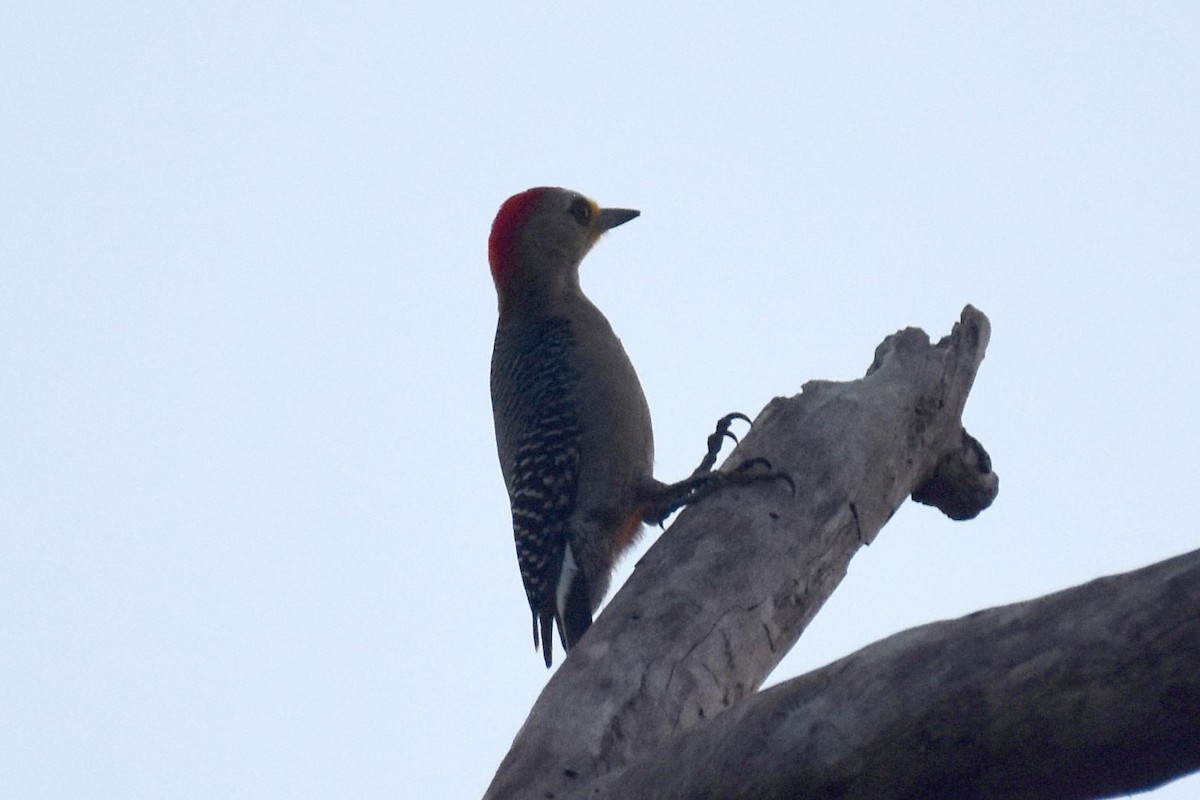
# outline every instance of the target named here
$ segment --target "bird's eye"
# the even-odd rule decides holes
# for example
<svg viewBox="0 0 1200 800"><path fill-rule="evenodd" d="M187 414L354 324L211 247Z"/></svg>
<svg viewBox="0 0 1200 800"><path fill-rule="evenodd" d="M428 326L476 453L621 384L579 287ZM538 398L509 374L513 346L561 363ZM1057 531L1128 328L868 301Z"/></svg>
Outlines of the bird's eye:
<svg viewBox="0 0 1200 800"><path fill-rule="evenodd" d="M579 224L585 226L589 224L592 214L591 204L586 200L582 198L578 198L570 205L569 212Z"/></svg>

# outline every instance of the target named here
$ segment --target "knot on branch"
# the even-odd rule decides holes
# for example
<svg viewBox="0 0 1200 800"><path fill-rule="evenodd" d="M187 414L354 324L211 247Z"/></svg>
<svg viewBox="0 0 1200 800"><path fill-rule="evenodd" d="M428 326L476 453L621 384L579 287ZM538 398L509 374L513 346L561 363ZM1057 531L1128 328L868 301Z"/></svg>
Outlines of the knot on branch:
<svg viewBox="0 0 1200 800"><path fill-rule="evenodd" d="M937 463L930 477L911 494L913 501L936 507L953 520L959 521L972 519L991 504L998 494L999 477L992 471L991 459L981 444L964 429L961 433L960 446L944 455Z"/></svg>

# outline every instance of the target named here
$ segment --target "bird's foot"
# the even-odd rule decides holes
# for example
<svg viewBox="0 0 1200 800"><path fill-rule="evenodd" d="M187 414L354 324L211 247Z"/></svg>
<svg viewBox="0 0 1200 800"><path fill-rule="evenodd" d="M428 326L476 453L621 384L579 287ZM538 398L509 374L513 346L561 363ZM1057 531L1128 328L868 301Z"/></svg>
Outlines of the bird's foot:
<svg viewBox="0 0 1200 800"><path fill-rule="evenodd" d="M760 457L747 460L730 472L713 471L714 466L722 444L726 437L733 439L736 444L739 440L729 429L733 421L740 420L750 423L750 419L742 413L732 412L718 420L715 430L707 439L708 450L699 465L688 478L673 484L661 485L646 502L646 511L643 518L647 523L662 526L666 518L683 506L695 503L727 487L777 480L785 481L794 495L795 481L785 473L774 470L768 460Z"/></svg>

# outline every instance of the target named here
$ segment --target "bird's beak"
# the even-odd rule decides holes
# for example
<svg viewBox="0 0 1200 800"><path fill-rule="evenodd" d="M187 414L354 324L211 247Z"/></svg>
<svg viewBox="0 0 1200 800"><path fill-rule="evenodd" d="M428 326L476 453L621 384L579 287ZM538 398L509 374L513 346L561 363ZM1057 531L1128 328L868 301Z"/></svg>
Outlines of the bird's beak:
<svg viewBox="0 0 1200 800"><path fill-rule="evenodd" d="M629 209L605 208L600 210L597 220L596 225L598 233L602 233L627 222L639 216L641 211Z"/></svg>

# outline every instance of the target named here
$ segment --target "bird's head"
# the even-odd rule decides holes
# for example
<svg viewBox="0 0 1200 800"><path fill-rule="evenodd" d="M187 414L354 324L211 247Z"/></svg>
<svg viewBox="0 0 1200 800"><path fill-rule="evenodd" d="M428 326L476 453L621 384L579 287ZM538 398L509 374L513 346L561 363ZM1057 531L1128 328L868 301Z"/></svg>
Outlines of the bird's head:
<svg viewBox="0 0 1200 800"><path fill-rule="evenodd" d="M511 197L502 205L494 221L489 240L489 262L502 308L508 296L542 292L570 286L578 287L578 266L589 250L605 232L638 216L640 211L628 209L601 208L592 200L574 191L551 187L540 187L527 190Z"/></svg>

